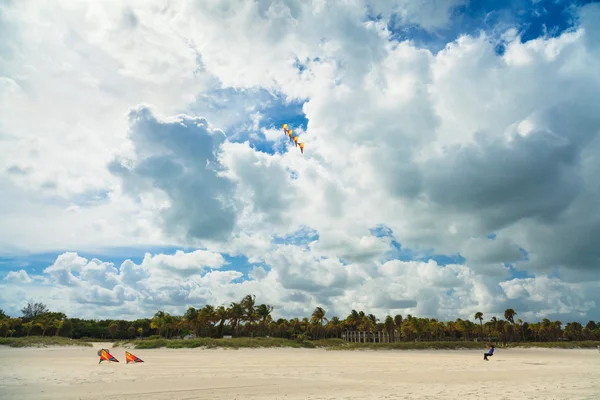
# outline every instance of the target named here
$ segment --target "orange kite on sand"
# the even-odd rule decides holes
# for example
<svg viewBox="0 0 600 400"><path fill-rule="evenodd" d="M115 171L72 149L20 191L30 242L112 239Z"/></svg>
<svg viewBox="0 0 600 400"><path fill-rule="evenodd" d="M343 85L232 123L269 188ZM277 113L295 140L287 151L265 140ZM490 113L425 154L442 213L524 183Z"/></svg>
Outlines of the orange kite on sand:
<svg viewBox="0 0 600 400"><path fill-rule="evenodd" d="M107 349L102 349L98 352L99 358L100 356L99 363L100 363L103 361L116 362L118 363L119 361L113 356L110 353Z"/></svg>
<svg viewBox="0 0 600 400"><path fill-rule="evenodd" d="M125 352L126 358L126 362L127 364L131 362L137 363L140 362L145 362L133 354L132 354L127 351Z"/></svg>

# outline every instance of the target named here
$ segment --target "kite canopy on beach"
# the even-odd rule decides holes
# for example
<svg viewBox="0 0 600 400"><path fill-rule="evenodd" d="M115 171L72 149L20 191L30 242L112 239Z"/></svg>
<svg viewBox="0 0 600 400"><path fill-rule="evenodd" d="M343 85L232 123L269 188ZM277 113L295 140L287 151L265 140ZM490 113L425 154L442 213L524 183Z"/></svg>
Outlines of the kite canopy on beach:
<svg viewBox="0 0 600 400"><path fill-rule="evenodd" d="M98 354L100 358L99 363L100 363L103 361L116 362L118 363L119 362L115 357L110 354L109 350L105 349L102 349L98 351Z"/></svg>
<svg viewBox="0 0 600 400"><path fill-rule="evenodd" d="M127 364L131 362L136 363L140 363L145 362L138 357L127 351L125 352L126 358L126 362Z"/></svg>

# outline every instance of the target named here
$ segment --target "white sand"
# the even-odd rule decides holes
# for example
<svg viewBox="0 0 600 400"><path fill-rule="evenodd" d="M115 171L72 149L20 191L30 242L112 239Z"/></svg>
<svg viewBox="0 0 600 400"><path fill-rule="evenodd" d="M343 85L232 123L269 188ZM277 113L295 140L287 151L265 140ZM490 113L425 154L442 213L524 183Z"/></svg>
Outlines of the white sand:
<svg viewBox="0 0 600 400"><path fill-rule="evenodd" d="M482 351L333 351L302 349L211 350L193 349L170 350L164 349L131 351L144 360L143 364L125 364L124 349L115 348L111 352L121 363L98 363L97 350L103 345L99 344L92 348L75 348L15 349L0 346L0 400L51 399L180 399L290 399L509 399L570 399L600 399L600 353L596 350L499 350L489 363L482 360Z"/></svg>

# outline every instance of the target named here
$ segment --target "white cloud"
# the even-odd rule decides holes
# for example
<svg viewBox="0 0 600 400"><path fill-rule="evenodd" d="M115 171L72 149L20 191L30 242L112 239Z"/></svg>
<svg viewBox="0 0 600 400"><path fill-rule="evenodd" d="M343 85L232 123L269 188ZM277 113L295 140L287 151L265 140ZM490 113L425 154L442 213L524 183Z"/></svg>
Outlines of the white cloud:
<svg viewBox="0 0 600 400"><path fill-rule="evenodd" d="M144 258L142 266L147 264L154 265L168 273L173 273L185 275L203 272L205 268L217 269L225 265L225 260L221 254L203 250L197 250L190 253L186 253L179 251L172 255L159 254L151 257L148 252Z"/></svg>
<svg viewBox="0 0 600 400"><path fill-rule="evenodd" d="M100 304L128 315L157 308L230 301L252 291L292 313L322 303L339 312L354 307L451 317L476 311L497 312L509 304L534 316L549 315L593 316L594 294L588 300L574 293L591 293L588 284L599 281L597 238L600 233L599 186L600 114L599 29L592 23L600 10L597 4L581 8L578 30L522 43L513 30L502 37L508 42L503 56L496 54L492 36L461 36L436 55L409 42L390 41L385 21L395 11L401 23L417 23L432 31L444 26L450 9L462 1L426 1L418 7L408 1L302 2L213 2L165 4L154 0L139 5L82 3L60 5L16 3L0 7L13 35L0 41L0 50L6 54L0 65L0 144L8 149L0 154L0 227L0 251L90 250L119 245L170 245L205 249L171 255L146 255L140 266L128 260L119 266L65 252L44 273L54 284L68 287L71 302ZM265 90L274 100L302 100L308 127L298 130L306 144L304 156L297 150L271 155L226 138L266 136L271 145L286 141L277 119L272 130L259 124ZM394 250L390 236L373 237L368 230L379 224L388 225L404 250L417 254L462 254L465 264L440 267L433 263L387 261ZM226 264L221 254L244 255L256 263L247 282L235 283L242 273L218 269ZM511 274L506 262L537 277L504 281ZM276 245L271 239L295 234L302 246ZM385 18L381 22L365 21L366 9ZM244 101L210 97L233 95L242 90ZM27 280L19 271L9 279ZM491 232L498 234L495 240L484 239Z"/></svg>
<svg viewBox="0 0 600 400"><path fill-rule="evenodd" d="M158 119L148 107L141 106L130 111L130 137L134 153L132 157L120 157L109 164L109 170L116 176L121 177L123 192L135 201L144 201L143 195L148 196L150 204L166 234L180 241L193 241L197 239L221 239L227 237L235 224L236 215L231 199L233 192L233 185L228 179L221 177L217 157L221 143L226 139L222 131L210 127L207 120L203 118L193 118L183 115L163 120Z"/></svg>
<svg viewBox="0 0 600 400"><path fill-rule="evenodd" d="M275 305L274 317L290 317L309 314L317 305L324 306L330 316L336 315L344 317L353 309L364 310L381 318L388 314L400 313L449 319L470 318L479 310L489 318L493 315L501 317L505 308L512 307L525 319L554 318L575 318L579 320L597 318L595 306L600 299L595 289L600 282L566 283L554 278L543 277L515 279L503 282L498 277L481 275L465 265L439 265L433 261L424 262L395 260L374 264L342 264L336 259L316 258L300 246L278 245L266 259L270 271L257 265L249 274L249 280L239 282L240 272L219 270L220 260L212 267L193 274L174 274L172 269L164 269L165 265L203 265L219 257L196 251L187 253L146 255L140 265L126 259L118 268L100 260L88 260L73 253L62 254L44 274L56 278L58 270L70 272L70 279L60 279L60 295L53 288L54 280L42 283L44 276L30 276L23 270L8 274L9 285L0 285L4 293L0 299L10 312L15 312L31 294L25 295L26 291L35 290L35 298L71 315L99 318L114 318L141 315L149 316L159 309L181 314L190 306L198 307L204 304L228 304L250 293L257 294L257 301ZM133 279L132 270L137 272Z"/></svg>
<svg viewBox="0 0 600 400"><path fill-rule="evenodd" d="M29 283L33 281L29 276L25 270L21 269L22 270L14 271L9 271L5 277L4 280L9 281L7 282L22 283Z"/></svg>

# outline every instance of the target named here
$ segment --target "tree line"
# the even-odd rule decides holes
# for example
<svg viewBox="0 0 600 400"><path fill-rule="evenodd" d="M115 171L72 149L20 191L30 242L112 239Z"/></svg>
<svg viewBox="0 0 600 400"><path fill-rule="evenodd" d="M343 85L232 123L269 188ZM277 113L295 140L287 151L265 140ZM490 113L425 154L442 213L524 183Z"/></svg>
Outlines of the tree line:
<svg viewBox="0 0 600 400"><path fill-rule="evenodd" d="M61 336L76 339L94 339L179 338L188 336L221 338L225 335L236 337L272 337L307 340L314 339L339 338L347 331L385 332L395 341L422 341L471 340L478 339L502 342L545 342L565 340L600 340L600 322L589 321L585 326L577 322L565 323L544 319L540 322L529 323L516 318L517 314L512 308L504 311L504 318L493 317L485 322L483 312L475 313L472 320L460 319L453 321L441 321L431 318L421 318L410 315L387 315L381 320L373 314L352 310L344 319L337 316L328 317L325 309L317 306L309 317L288 319L272 317L273 305L257 304L254 295L247 295L241 301L219 306L205 305L200 308L189 307L183 315L174 315L160 310L151 318L142 318L131 321L123 320L89 320L77 318L68 318L63 312L52 312L42 303L30 303L21 310L22 317L11 318L0 309L0 337L45 336Z"/></svg>

